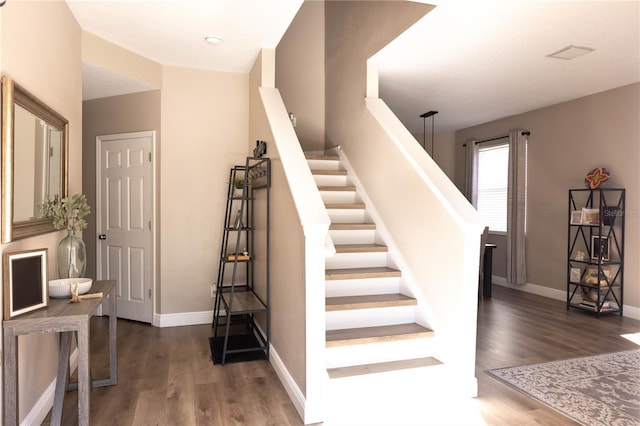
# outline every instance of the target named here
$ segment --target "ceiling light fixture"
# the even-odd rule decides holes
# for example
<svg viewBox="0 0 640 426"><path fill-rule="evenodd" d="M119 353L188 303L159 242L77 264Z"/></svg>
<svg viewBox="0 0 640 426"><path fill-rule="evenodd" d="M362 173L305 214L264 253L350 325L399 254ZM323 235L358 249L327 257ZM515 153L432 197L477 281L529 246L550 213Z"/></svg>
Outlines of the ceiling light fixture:
<svg viewBox="0 0 640 426"><path fill-rule="evenodd" d="M570 45L549 55L545 55L548 57L567 60L570 60L594 51L595 49L587 47L583 47Z"/></svg>
<svg viewBox="0 0 640 426"><path fill-rule="evenodd" d="M219 36L211 34L209 35L207 35L204 39L207 43L212 44L219 44L223 41L222 40Z"/></svg>

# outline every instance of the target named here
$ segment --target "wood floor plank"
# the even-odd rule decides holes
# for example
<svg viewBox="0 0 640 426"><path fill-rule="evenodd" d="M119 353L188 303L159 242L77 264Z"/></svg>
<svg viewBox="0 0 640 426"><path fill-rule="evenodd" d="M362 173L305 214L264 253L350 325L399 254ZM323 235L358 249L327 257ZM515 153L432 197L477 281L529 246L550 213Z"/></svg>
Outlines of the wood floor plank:
<svg viewBox="0 0 640 426"><path fill-rule="evenodd" d="M305 158L308 160L316 160L333 161L337 161L341 158L337 155L333 155L315 154L307 154L309 153L305 154Z"/></svg>
<svg viewBox="0 0 640 426"><path fill-rule="evenodd" d="M345 170L311 170L312 175L333 176L347 176L348 172Z"/></svg>
<svg viewBox="0 0 640 426"><path fill-rule="evenodd" d="M414 323L409 324L398 324L382 326L331 330L326 331L326 346L330 347L354 344L360 344L409 339L424 337L432 337L433 331Z"/></svg>
<svg viewBox="0 0 640 426"><path fill-rule="evenodd" d="M382 252L387 252L389 248L385 245L377 244L335 244L336 253L359 253Z"/></svg>
<svg viewBox="0 0 640 426"><path fill-rule="evenodd" d="M427 367L442 364L438 360L432 357L426 357L424 358L392 361L373 364L358 365L345 367L332 368L327 370L330 378L339 378L378 373L408 369Z"/></svg>
<svg viewBox="0 0 640 426"><path fill-rule="evenodd" d="M190 398L181 398L187 408L178 408L177 398L171 415L191 409L189 417L198 425L258 425L299 426L303 424L268 360L220 366L211 363L207 338L213 334L210 325L161 328L126 320L118 320L118 385L94 389L91 393L91 425L172 425L167 411L170 370L192 376L181 381L179 386L193 385L191 402L185 402ZM604 316L599 319L585 312L575 310L567 311L563 302L493 285L492 298L481 299L478 304L478 320L476 376L478 380L479 396L473 404L489 426L516 425L576 425L572 421L544 405L486 374L487 369L535 363L633 349L639 347L620 335L640 331L640 321L618 316ZM104 358L97 355L105 350L107 318L92 318L91 330L92 374L102 371ZM64 399L63 424L72 424L77 392L68 392ZM50 413L42 424L50 425Z"/></svg>
<svg viewBox="0 0 640 426"><path fill-rule="evenodd" d="M417 303L416 299L411 297L400 294L376 294L372 295L351 296L333 297L326 297L325 302L326 312L333 311L378 308L404 306L415 306Z"/></svg>
<svg viewBox="0 0 640 426"><path fill-rule="evenodd" d="M365 204L360 202L355 202L357 203L325 203L325 209L347 210L361 210L366 208Z"/></svg>
<svg viewBox="0 0 640 426"><path fill-rule="evenodd" d="M331 223L329 229L330 230L376 230L376 223Z"/></svg>
<svg viewBox="0 0 640 426"><path fill-rule="evenodd" d="M325 270L325 279L329 280L356 279L371 278L396 277L401 276L401 271L392 268L384 267L371 267L367 268L356 268L334 269L329 269Z"/></svg>
<svg viewBox="0 0 640 426"><path fill-rule="evenodd" d="M318 186L318 190L322 192L355 192L356 189L355 186L350 185L347 185L343 186Z"/></svg>

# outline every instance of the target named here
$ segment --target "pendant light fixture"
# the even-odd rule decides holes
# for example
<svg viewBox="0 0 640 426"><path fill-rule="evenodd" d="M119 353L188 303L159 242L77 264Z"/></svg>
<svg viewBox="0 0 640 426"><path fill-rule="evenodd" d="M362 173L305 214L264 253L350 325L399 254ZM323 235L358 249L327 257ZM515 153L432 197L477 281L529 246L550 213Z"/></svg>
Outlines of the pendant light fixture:
<svg viewBox="0 0 640 426"><path fill-rule="evenodd" d="M429 111L419 116L423 119L423 147L426 151L426 118L431 117L432 126L431 139L431 150L430 154L434 159L434 130L435 116L439 111Z"/></svg>

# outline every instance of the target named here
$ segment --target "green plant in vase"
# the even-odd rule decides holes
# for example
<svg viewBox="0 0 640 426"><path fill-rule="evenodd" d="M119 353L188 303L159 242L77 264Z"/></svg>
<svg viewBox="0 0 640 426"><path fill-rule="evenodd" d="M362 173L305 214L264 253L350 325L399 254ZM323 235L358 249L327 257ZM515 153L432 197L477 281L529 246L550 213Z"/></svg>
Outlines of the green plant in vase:
<svg viewBox="0 0 640 426"><path fill-rule="evenodd" d="M53 200L47 199L40 205L40 216L43 218L52 219L54 228L59 229L67 229L68 235L61 240L58 246L58 272L60 278L74 278L83 276L86 269L86 247L82 239L75 234L87 228L87 223L84 217L91 213L85 194L76 194L70 197L66 197L61 199L56 196Z"/></svg>

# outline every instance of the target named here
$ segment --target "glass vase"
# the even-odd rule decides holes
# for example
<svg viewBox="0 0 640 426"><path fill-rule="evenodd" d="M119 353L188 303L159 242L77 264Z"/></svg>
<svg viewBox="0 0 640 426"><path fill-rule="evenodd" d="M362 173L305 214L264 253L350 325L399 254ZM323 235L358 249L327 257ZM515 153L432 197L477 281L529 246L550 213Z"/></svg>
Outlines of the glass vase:
<svg viewBox="0 0 640 426"><path fill-rule="evenodd" d="M75 231L71 229L68 229L68 235L59 242L57 256L58 254L58 268L59 278L74 278L83 277L86 269L86 248L85 244L81 238L75 235Z"/></svg>

